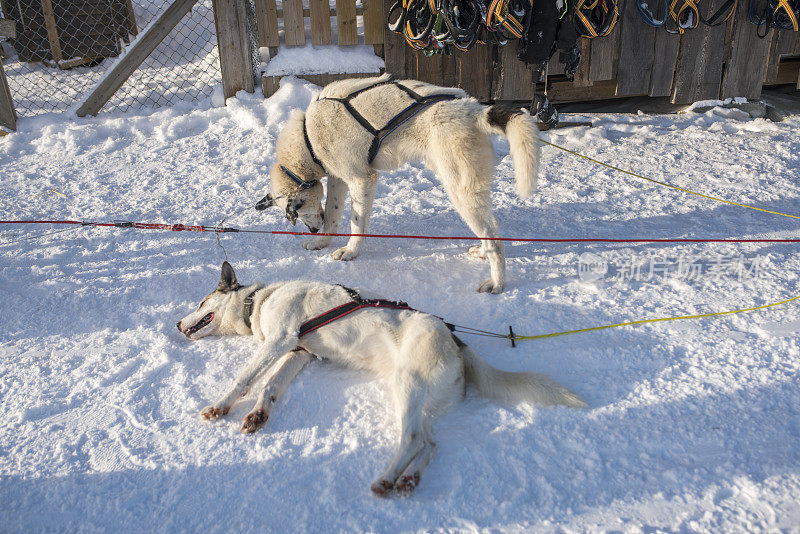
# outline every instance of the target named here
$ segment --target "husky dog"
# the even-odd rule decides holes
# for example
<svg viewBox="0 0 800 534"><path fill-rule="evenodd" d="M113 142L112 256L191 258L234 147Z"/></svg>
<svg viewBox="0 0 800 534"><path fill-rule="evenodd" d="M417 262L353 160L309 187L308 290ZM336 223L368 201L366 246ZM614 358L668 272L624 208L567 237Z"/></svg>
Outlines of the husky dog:
<svg viewBox="0 0 800 534"><path fill-rule="evenodd" d="M203 418L212 420L227 414L234 402L242 397L261 376L266 377L254 406L244 420L240 431L252 434L265 423L274 405L303 367L316 357L328 359L342 366L371 372L389 383L401 429L400 443L389 467L370 488L376 495L382 496L394 491L406 495L414 490L435 449L430 420L464 398L466 383L472 384L481 396L507 403L525 402L544 405L564 405L577 408L586 406L579 396L541 374L503 371L493 368L456 337L441 319L416 310L367 307L326 324L298 339L301 325L325 312L352 301L355 292L341 286L309 281L278 282L266 286L262 284L240 285L230 264L224 261L218 288L203 299L198 309L177 322L178 329L192 341L211 335L253 335L262 343L257 353L221 398L201 411Z"/></svg>
<svg viewBox="0 0 800 534"><path fill-rule="evenodd" d="M529 198L536 187L539 155L538 132L535 122L524 110L501 105L485 106L459 89L439 87L414 80L392 81L389 74L378 78L337 81L326 86L305 112L298 110L292 113L277 140L277 161L270 170L270 193L257 204L257 210L277 205L294 225L298 217L312 232L337 233L347 191L351 198L351 234L366 234L378 178L377 171L392 171L407 162L420 160L439 177L454 207L477 237L498 238L498 225L493 213L490 195L495 159L490 133L508 137L515 170L516 191L521 198ZM491 277L478 287L479 292L501 293L505 283L505 258L503 242L487 239L469 249L469 255L489 260ZM335 260L352 260L360 254L364 236L353 235L345 246L331 253ZM326 248L332 237L320 235L303 242L304 249L315 250ZM323 187L319 180L327 175L327 197L322 210ZM413 106L415 112L404 115Z"/></svg>

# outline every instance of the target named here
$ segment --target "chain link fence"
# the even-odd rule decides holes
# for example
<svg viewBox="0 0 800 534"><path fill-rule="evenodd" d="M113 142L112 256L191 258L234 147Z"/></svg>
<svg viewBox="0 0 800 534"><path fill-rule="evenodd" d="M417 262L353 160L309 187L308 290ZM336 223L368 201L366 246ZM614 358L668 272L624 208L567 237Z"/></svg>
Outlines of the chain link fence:
<svg viewBox="0 0 800 534"><path fill-rule="evenodd" d="M66 111L76 107L116 62L130 43L162 14L173 1L169 0L0 0L0 8L4 18L16 21L17 37L1 43L5 71L18 114L24 116ZM213 12L211 0L200 0L123 85L104 107L102 111L124 111L131 108L152 108L172 104L178 101L195 101L209 97L221 80ZM251 28L255 27L251 0L247 0ZM257 48L251 44L251 50L255 55Z"/></svg>

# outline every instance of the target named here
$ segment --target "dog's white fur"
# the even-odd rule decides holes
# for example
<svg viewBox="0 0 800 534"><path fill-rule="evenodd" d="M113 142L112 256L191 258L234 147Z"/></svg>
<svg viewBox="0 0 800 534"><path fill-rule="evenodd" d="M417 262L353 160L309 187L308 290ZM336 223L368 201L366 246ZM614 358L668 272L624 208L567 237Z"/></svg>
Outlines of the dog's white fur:
<svg viewBox="0 0 800 534"><path fill-rule="evenodd" d="M453 335L442 320L422 312L381 308L366 308L332 322L298 339L299 326L317 315L351 301L344 287L319 282L297 281L240 286L230 265L224 262L219 287L204 299L198 309L178 322L178 329L193 341L209 335L253 334L263 345L220 400L201 411L205 419L215 419L227 413L233 404L245 394L259 377L266 376L266 381L251 412L245 417L241 431L255 432L266 420L275 403L302 368L317 355L345 367L367 371L386 380L390 386L401 428L400 444L390 466L372 486L373 492L380 496L394 490L402 494L412 492L435 450L431 429L431 419L461 400L465 393L465 383L472 384L481 396L507 403L525 402L543 405L564 405L576 408L586 406L579 396L541 374L503 371L493 368ZM250 329L244 321L244 298L255 290ZM194 332L193 326L212 316L208 324ZM363 298L377 298L364 291Z"/></svg>
<svg viewBox="0 0 800 534"><path fill-rule="evenodd" d="M492 210L490 192L496 157L488 135L504 135L508 138L515 171L516 190L521 198L530 198L536 186L539 156L538 130L534 121L525 111L515 110L502 127L490 119L491 109L509 111L501 106L484 106L460 89L439 87L414 80L402 80L401 83L421 95L449 93L460 98L431 105L407 121L385 138L371 166L368 161L368 152L373 138L340 103L324 97L344 97L357 90L389 78L385 76L378 78L345 80L329 84L304 112L297 110L290 116L277 141L277 162L271 169L271 197L275 198L274 204L285 210L292 205L296 206L298 216L313 232L322 227L324 233L337 233L347 190L351 197L351 234L366 234L378 177L377 171L393 170L410 161L421 161L438 176L457 211L477 237L498 238L498 226ZM374 126L380 128L414 101L392 83L365 91L352 100L352 105ZM505 284L505 260L503 242L482 239L481 245L470 248L471 255L489 260L491 276L478 290L501 293ZM324 212L322 208L323 188L319 183L307 191L297 191L297 185L281 169L282 165L307 181L323 178L327 170L327 196ZM364 237L352 236L346 246L331 253L334 259L349 260L359 256ZM309 251L327 247L332 239L327 236L317 236L302 244ZM305 142L302 129L304 119L314 151L326 169L315 164Z"/></svg>

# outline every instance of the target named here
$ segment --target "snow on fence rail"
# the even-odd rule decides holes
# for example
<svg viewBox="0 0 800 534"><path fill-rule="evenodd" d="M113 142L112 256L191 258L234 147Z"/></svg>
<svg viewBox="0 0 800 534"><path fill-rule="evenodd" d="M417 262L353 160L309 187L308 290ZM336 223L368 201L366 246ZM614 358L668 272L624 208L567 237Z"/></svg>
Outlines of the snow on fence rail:
<svg viewBox="0 0 800 534"><path fill-rule="evenodd" d="M338 79L367 76L373 76L383 71L383 53L385 16L383 0L306 0L305 6L303 0L254 0L255 15L258 22L258 46L264 51L263 60L267 64L262 81L262 88L265 96L269 97L278 89L281 75L292 74L322 86ZM326 46L325 51L310 48L306 45L309 40L315 47ZM280 61L282 66L291 65L291 69L273 68Z"/></svg>

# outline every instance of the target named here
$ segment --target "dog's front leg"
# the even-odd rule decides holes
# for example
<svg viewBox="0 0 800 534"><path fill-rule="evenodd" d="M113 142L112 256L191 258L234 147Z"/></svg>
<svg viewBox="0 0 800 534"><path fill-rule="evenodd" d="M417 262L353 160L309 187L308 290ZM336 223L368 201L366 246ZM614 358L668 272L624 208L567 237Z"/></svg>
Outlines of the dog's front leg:
<svg viewBox="0 0 800 534"><path fill-rule="evenodd" d="M368 225L377 184L377 174L373 172L363 180L348 181L351 199L351 234L365 234L368 229ZM332 253L333 258L339 260L350 260L357 257L365 240L363 236L352 235L346 246L339 249Z"/></svg>
<svg viewBox="0 0 800 534"><path fill-rule="evenodd" d="M325 205L325 211L322 234L337 233L342 216L347 187L343 181L333 176L327 177L327 195ZM318 236L305 241L303 247L308 250L318 250L326 247L330 244L331 236Z"/></svg>
<svg viewBox="0 0 800 534"><path fill-rule="evenodd" d="M257 400L255 405L249 414L245 417L240 430L245 433L253 433L261 427L267 420L272 408L277 401L285 392L289 385L305 366L315 357L300 347L284 355L270 367L267 381Z"/></svg>
<svg viewBox="0 0 800 534"><path fill-rule="evenodd" d="M229 390L220 400L204 409L200 414L207 419L215 419L223 415L227 414L234 402L241 397L246 394L254 380L264 373L268 368L269 364L296 346L298 340L296 335L282 337L280 341L272 342L263 346L236 379Z"/></svg>

